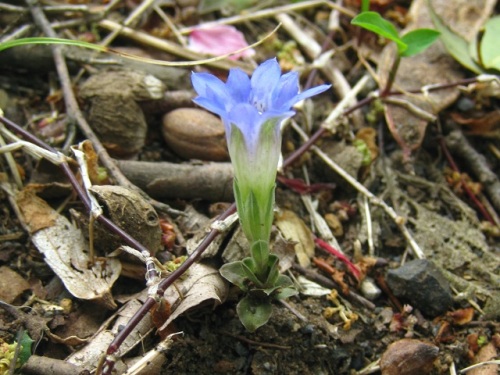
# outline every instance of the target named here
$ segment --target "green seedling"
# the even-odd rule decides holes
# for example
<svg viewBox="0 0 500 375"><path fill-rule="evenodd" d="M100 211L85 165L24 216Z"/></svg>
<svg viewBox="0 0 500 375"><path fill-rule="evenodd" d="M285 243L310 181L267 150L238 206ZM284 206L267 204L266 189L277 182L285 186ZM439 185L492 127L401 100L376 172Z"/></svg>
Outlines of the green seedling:
<svg viewBox="0 0 500 375"><path fill-rule="evenodd" d="M436 28L441 34L441 40L447 50L454 59L467 69L477 74L488 73L492 72L497 74L500 70L500 45L497 38L500 34L500 16L496 16L489 19L475 38L470 42L465 39L448 28L429 4L430 15Z"/></svg>
<svg viewBox="0 0 500 375"><path fill-rule="evenodd" d="M440 34L439 31L425 28L413 30L401 36L399 34L394 25L390 22L384 19L379 13L371 11L365 11L356 16L351 22L352 24L371 31L380 36L394 42L397 47L397 55L390 72L389 80L382 94L387 94L390 90L401 58L415 55L423 51L436 41Z"/></svg>

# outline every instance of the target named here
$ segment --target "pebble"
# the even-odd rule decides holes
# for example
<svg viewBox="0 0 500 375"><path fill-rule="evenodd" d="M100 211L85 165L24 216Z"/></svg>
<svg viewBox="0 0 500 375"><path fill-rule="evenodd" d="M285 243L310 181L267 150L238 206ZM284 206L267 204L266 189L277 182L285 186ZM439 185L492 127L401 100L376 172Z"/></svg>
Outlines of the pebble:
<svg viewBox="0 0 500 375"><path fill-rule="evenodd" d="M387 283L396 296L406 300L415 308L419 309L423 314L430 317L434 317L442 314L452 307L453 300L449 284L439 269L430 261L423 259L419 259L408 262L404 265L396 269L389 270L387 274Z"/></svg>
<svg viewBox="0 0 500 375"><path fill-rule="evenodd" d="M375 282L372 278L366 277L362 282L360 288L362 295L369 300L374 300L380 296L381 292L380 287L379 289Z"/></svg>
<svg viewBox="0 0 500 375"><path fill-rule="evenodd" d="M179 156L185 159L197 159L207 161L225 161L229 160L229 155L227 150L224 126L221 120L217 117L203 110L196 108L179 108L164 115L162 129L163 136L168 147Z"/></svg>
<svg viewBox="0 0 500 375"><path fill-rule="evenodd" d="M430 373L433 368L433 363L439 352L438 347L422 341L414 339L401 339L389 345L387 349L382 356L380 362L380 367L382 375L425 375Z"/></svg>

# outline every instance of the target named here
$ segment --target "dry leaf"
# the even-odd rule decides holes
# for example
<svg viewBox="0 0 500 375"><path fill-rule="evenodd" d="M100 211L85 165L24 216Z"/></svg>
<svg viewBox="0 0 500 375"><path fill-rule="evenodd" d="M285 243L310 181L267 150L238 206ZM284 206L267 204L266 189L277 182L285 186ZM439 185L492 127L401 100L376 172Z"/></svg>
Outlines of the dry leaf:
<svg viewBox="0 0 500 375"><path fill-rule="evenodd" d="M142 301L135 299L129 301L109 319L104 323L89 341L87 345L67 357L66 361L91 371L95 370L97 364L108 348L117 333L123 328L142 305ZM151 320L150 316L146 315L139 323L125 340L120 347L120 354L125 355L138 344L142 342L145 336L152 332L154 327ZM117 373L123 373L126 368L120 359L115 366ZM108 327L113 324L112 328Z"/></svg>
<svg viewBox="0 0 500 375"><path fill-rule="evenodd" d="M185 279L175 283L176 288L172 287L168 289L165 294L165 298L171 306L175 306L179 299L178 290L184 295L180 302L175 308L170 316L160 329L163 330L175 319L183 313L197 306L210 302L215 305L221 304L226 299L228 292L228 284L222 277L216 268L200 263L195 263L188 270Z"/></svg>
<svg viewBox="0 0 500 375"><path fill-rule="evenodd" d="M487 361L490 361L495 359L497 355L497 351L493 342L491 342L481 348L476 356L474 360L475 363L479 363ZM498 375L499 365L497 364L489 364L472 369L466 373L469 375Z"/></svg>
<svg viewBox="0 0 500 375"><path fill-rule="evenodd" d="M0 300L10 304L14 302L24 291L30 289L30 284L20 275L6 266L2 266L0 269Z"/></svg>
<svg viewBox="0 0 500 375"><path fill-rule="evenodd" d="M60 215L43 200L35 195L34 191L28 187L17 194L17 202L25 224L29 228L33 243L44 256L46 262L60 278L69 292L74 296L81 299L92 300L100 303L107 308L112 309L116 308L110 289L120 274L121 268L120 261L113 259L108 259L104 262L97 262L90 268L90 260L88 256L88 246L80 230L74 227L65 217Z"/></svg>
<svg viewBox="0 0 500 375"><path fill-rule="evenodd" d="M276 215L275 224L285 239L296 243L295 250L298 262L303 267L308 267L311 262L311 258L314 254L314 247L315 247L312 233L303 220L298 217L293 211L283 210Z"/></svg>

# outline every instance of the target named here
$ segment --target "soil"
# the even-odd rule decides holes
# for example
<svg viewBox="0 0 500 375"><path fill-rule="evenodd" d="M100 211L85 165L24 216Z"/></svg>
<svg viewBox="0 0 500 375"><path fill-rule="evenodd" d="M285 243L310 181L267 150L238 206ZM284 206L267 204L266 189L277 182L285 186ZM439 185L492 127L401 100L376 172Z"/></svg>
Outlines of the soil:
<svg viewBox="0 0 500 375"><path fill-rule="evenodd" d="M245 330L235 311L243 292L222 280L217 268L230 257L243 257L247 244L234 224L214 241L199 262L207 267L205 271L188 270L141 321L142 326L119 351L127 365L118 360L116 374L148 354L146 369L126 374L357 374L381 373L385 375L449 374L478 362L500 358L500 223L498 218L500 154L498 95L470 86L468 91L452 87L430 96L409 95L405 98L437 118L424 121L398 104L373 101L320 137L314 145L338 166L332 168L320 153L311 148L278 177L276 202L277 214L289 229L276 223L273 233L274 246L286 273L295 280L299 294L274 305L270 322L252 333ZM178 108L193 107L188 74L192 67L159 68L140 61L111 68L93 63L93 56L83 48L65 51L73 83L63 79L59 60L54 67L50 47L23 46L0 52L0 95L1 121L11 132L21 134L9 123L16 123L28 133L27 143L51 146L71 157L69 146L90 138L96 151L85 148L92 182L108 186L94 188L100 208L126 233L112 234L102 222L95 226L95 264L91 263L87 209L68 182L67 174L73 172L81 184L82 176L74 160L64 174L55 161L38 161L26 145L11 152L12 160L0 155L0 373L7 374L14 354L24 366L15 373L55 374L94 373L115 334L122 330L147 298L145 276L154 278L152 257L140 253L116 254L116 248L129 235L140 239L158 260L172 273L206 236L214 219L230 206L232 170L224 157L210 158L205 134L181 125L196 111L196 123L205 123L198 110L183 110L187 117L175 125L182 138L162 137L164 115ZM386 282L386 273L420 256L435 264L454 303L443 313L435 314L408 297L398 299ZM414 65L406 59L394 87L408 90L434 84L456 84L474 76L451 58L443 47L434 47ZM294 118L311 136L342 98L338 90L306 103ZM335 55L332 66L353 87L365 72L352 46ZM208 10L202 15L187 1L165 10L181 24L195 26L200 22L224 18L224 12ZM310 62L302 66L304 84L313 69L318 84L332 82L328 72L315 70L304 48L280 46L282 66L300 67L293 53ZM371 1L379 12L400 21L410 12L420 26L422 2ZM371 50L371 62L385 83L392 49L380 46L368 33L358 51ZM331 9L324 7L305 10L301 25L322 40L327 32L324 21ZM20 21L40 25L40 15L10 11L0 16L1 33L7 36ZM175 40L154 12L147 14L136 30L166 39ZM361 272L359 280L350 272L349 263L326 252L312 240L318 236L339 247ZM105 38L110 26L87 21L83 27L67 29L83 38ZM291 126L283 134L284 159L305 143ZM249 62L224 60L204 69L225 78L228 65L251 70ZM35 341L25 358L5 345L21 340L24 331ZM146 47L130 52L171 61L175 52L153 52ZM275 44L256 46L257 62L278 52ZM259 28L273 30L266 22L240 25L250 37L257 37ZM478 8L485 19L495 14L494 3L485 0ZM208 140L214 150L225 149L225 138L220 133ZM136 6L129 2L113 11L116 17L130 14ZM349 38L357 36L344 13L340 25ZM129 48L133 41L124 36L113 43L113 49ZM483 365L481 375L498 374L499 364ZM49 228L57 228L42 245L37 236ZM373 80L358 98L369 98L376 86ZM55 258L66 241L70 241L63 260ZM330 38L337 46L345 43L339 34ZM355 1L346 1L349 11L358 12ZM13 143L6 133L2 133L0 143ZM187 153L176 155L176 140ZM172 324L163 327L166 320L177 312ZM153 349L171 333L161 350ZM77 281L86 271L91 275L83 282ZM276 44L287 38L279 31ZM181 157L195 153L196 161ZM198 280L214 280L208 287ZM100 30L93 36L91 24ZM350 182L339 169L355 180ZM121 159L115 164L109 155Z"/></svg>

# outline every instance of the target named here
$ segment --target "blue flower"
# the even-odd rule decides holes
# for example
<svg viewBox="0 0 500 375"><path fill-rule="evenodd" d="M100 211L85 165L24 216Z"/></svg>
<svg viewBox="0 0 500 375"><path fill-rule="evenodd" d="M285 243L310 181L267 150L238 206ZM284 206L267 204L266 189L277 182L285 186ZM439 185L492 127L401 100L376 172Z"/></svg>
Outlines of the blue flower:
<svg viewBox="0 0 500 375"><path fill-rule="evenodd" d="M193 73L191 78L193 86L198 95L194 100L196 104L220 116L225 126L228 147L235 174L235 193L240 194L240 199L247 200L250 194L263 206L269 206L269 193L273 194L278 162L281 149L281 136L280 125L286 119L291 117L296 113L291 109L296 103L325 91L331 85L323 85L312 88L303 92L299 92L299 77L297 72L290 72L283 75L276 59L270 59L258 66L251 78L240 69L231 69L226 83L209 73ZM243 206L236 196L238 208L244 231L248 235L242 215ZM252 237L265 237L270 230L270 226L260 235L255 235Z"/></svg>

